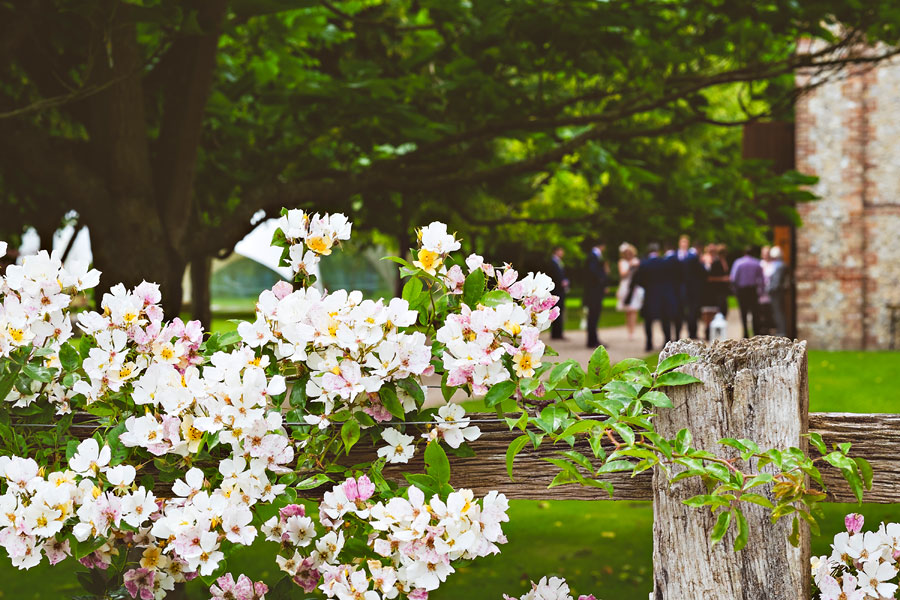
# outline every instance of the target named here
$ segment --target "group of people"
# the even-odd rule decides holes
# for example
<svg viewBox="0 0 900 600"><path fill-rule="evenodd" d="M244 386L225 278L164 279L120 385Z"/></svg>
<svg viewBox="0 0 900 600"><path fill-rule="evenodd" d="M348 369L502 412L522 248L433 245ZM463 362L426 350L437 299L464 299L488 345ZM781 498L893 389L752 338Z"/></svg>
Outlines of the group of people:
<svg viewBox="0 0 900 600"><path fill-rule="evenodd" d="M702 315L706 326L705 337L709 339L713 315L721 314L720 321L727 316L729 294L735 293L740 308L744 336L765 331L781 336L786 335L785 298L788 287L788 272L782 259L781 249L776 246L763 248L761 261L754 256L749 246L729 269L724 244L708 244L701 253L692 245L689 236L681 235L677 245L663 248L657 243L648 244L645 258L640 258L634 245L624 242L619 248L618 270L620 281L616 295L617 309L625 313L628 333L632 338L637 327L638 315L643 316L647 352L652 351L654 322L660 321L665 342L680 338L683 328L689 338L698 339L698 326ZM609 277L603 243L595 243L588 253L585 276L584 305L587 311L587 345L594 348L601 343L597 330ZM562 312L571 286L563 263L564 249L558 246L553 252L550 274L554 280ZM564 317L562 313L552 326L551 337L557 339L563 338Z"/></svg>

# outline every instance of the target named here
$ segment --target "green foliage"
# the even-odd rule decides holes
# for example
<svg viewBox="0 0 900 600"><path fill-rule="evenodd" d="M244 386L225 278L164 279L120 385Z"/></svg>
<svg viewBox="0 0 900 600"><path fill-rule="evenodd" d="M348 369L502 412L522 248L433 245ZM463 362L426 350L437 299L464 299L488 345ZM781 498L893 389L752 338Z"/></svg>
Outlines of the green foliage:
<svg viewBox="0 0 900 600"><path fill-rule="evenodd" d="M686 231L700 238L737 243L760 240L771 219L796 219L792 204L812 197L800 188L812 180L793 173L774 175L766 166L740 160L740 130L714 124L766 117L789 118L797 40L808 37L839 45L843 41L822 23L843 23L847 32L864 32L870 42L897 43L900 15L893 2L731 3L634 1L628 4L575 0L562 7L533 0L374 0L229 2L219 25L204 11L174 0L149 3L115 2L109 6L52 2L38 11L13 2L0 8L0 19L36 35L11 37L2 68L5 104L23 109L0 122L10 150L1 164L5 231L17 235L25 224L56 228L72 208L91 226L97 246L118 231L101 225L105 198L79 193L84 177L74 186L51 174L70 167L98 179L170 182L163 172L121 173L66 161L64 156L43 151L22 170L18 149L65 148L75 154L115 157L122 143L136 156L166 155L168 123L179 123L197 134L174 136L189 175L179 182L179 202L191 202L192 236L169 240L179 263L228 248L246 233L256 210L275 216L285 199L307 208L349 212L359 228L378 231L394 239L399 250L410 247L411 224L439 216L466 233L477 251L530 266L545 257L547 240L559 240L576 256L583 237L601 235L612 244L626 239L640 244ZM133 103L128 142L107 137L93 119L110 99L143 98L142 107ZM117 64L132 49L140 61L133 88L91 87L114 77L97 66ZM161 281L160 264L142 260L135 277ZM177 69L196 60L210 67L185 81ZM215 48L214 61L198 58L207 42ZM135 239L135 254L160 252ZM158 210L155 196L134 210ZM110 30L124 37L111 44Z"/></svg>

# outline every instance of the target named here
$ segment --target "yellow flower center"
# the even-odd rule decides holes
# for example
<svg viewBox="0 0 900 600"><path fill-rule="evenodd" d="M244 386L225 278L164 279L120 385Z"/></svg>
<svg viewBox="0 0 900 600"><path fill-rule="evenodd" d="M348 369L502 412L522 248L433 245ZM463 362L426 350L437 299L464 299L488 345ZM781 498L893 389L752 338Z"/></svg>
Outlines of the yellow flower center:
<svg viewBox="0 0 900 600"><path fill-rule="evenodd" d="M532 364L532 360L529 354L524 354L519 362L520 368L523 370L527 370L531 368Z"/></svg>
<svg viewBox="0 0 900 600"><path fill-rule="evenodd" d="M332 241L329 236L314 236L308 238L306 241L307 246L314 252L321 255L329 255L331 252Z"/></svg>
<svg viewBox="0 0 900 600"><path fill-rule="evenodd" d="M438 254L423 248L418 251L418 261L421 265L422 269L429 273L433 274L442 264L442 260Z"/></svg>
<svg viewBox="0 0 900 600"><path fill-rule="evenodd" d="M194 442L198 441L202 438L203 434L200 430L190 425L187 429L187 437L189 441Z"/></svg>

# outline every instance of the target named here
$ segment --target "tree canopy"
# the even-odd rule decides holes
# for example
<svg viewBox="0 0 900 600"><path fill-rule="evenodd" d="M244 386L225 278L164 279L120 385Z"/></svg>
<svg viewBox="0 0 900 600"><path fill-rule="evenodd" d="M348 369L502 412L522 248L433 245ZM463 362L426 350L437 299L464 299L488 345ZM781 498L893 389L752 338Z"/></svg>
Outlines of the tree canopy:
<svg viewBox="0 0 900 600"><path fill-rule="evenodd" d="M796 199L796 180L738 161L730 125L787 114L798 92L790 76L798 69L816 70L822 82L850 65L892 57L900 28L900 7L890 0L824 2L671 0L569 1L507 0L192 0L103 1L43 0L0 4L0 192L6 233L17 233L25 223L51 232L71 210L90 228L96 266L104 272L104 282L160 281L167 311L179 308L184 267L229 249L252 228L251 219L287 206L349 213L357 224L392 235L401 248L410 246L413 226L438 216L472 232L485 251L499 243L496 231L517 235L538 223L566 231L614 232L621 222L645 223L658 236L675 227L701 230L740 218L757 224ZM815 50L800 51L797 40L816 39ZM865 52L860 45L887 42Z"/></svg>

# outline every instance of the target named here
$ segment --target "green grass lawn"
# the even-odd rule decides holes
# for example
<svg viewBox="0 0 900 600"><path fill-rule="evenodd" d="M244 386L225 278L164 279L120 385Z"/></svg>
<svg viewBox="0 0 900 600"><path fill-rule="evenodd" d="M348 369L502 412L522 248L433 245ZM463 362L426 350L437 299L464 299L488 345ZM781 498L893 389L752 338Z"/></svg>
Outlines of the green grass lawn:
<svg viewBox="0 0 900 600"><path fill-rule="evenodd" d="M594 593L600 599L615 600L645 599L652 588L652 507L646 502L511 501L510 521L504 528L509 540L499 555L476 561L464 567L437 592L431 595L431 600L500 600L503 593L516 595L527 590L527 581L546 575L566 576L576 593ZM900 412L900 399L890 383L890 375L900 369L900 353L875 353L811 351L809 355L811 410L821 412ZM15 571L4 557L0 559L0 598L22 600L62 599L72 597L78 590L71 563L51 568L45 565L27 572ZM863 512L870 527L882 520L900 521L900 505L827 505L823 536L813 539L813 553L825 553L834 534L843 528L843 515L852 511ZM277 577L271 544L258 544L235 555L229 563L233 571L271 580ZM190 600L205 600L209 594L198 581L187 586ZM231 329L233 324L218 319L213 329Z"/></svg>
<svg viewBox="0 0 900 600"><path fill-rule="evenodd" d="M581 297L566 297L564 318L566 330L575 330L584 329L583 323L583 309ZM625 325L625 314L616 310L616 299L612 297L605 297L599 323L600 328L620 326Z"/></svg>

